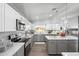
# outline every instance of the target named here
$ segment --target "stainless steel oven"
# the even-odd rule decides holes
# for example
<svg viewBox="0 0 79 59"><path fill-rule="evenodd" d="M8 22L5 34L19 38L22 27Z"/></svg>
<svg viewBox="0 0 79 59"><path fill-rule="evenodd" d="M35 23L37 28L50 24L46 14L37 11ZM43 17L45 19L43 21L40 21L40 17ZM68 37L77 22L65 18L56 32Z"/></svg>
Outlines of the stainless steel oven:
<svg viewBox="0 0 79 59"><path fill-rule="evenodd" d="M25 42L24 49L24 56L28 56L31 48L31 40L32 39L28 38L28 41Z"/></svg>
<svg viewBox="0 0 79 59"><path fill-rule="evenodd" d="M28 56L31 48L31 39L29 38L21 38L23 39L18 42L24 42L25 43L24 46L24 56Z"/></svg>

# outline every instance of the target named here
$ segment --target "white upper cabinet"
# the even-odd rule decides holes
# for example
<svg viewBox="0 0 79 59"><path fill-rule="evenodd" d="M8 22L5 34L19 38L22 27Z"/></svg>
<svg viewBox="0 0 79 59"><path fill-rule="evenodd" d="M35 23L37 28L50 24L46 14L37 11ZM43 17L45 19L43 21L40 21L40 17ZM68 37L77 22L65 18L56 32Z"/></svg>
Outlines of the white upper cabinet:
<svg viewBox="0 0 79 59"><path fill-rule="evenodd" d="M3 32L4 30L4 4L2 3L0 3L0 32Z"/></svg>
<svg viewBox="0 0 79 59"><path fill-rule="evenodd" d="M28 24L30 24L30 22L25 18L17 12L10 6L7 4L5 4L5 31L16 31L16 19L19 19L20 20L27 25Z"/></svg>
<svg viewBox="0 0 79 59"><path fill-rule="evenodd" d="M25 23L26 25L29 24L30 26L31 23L25 18L17 12L17 11L7 4L2 4L1 2L0 7L0 32L7 31L16 31L16 19L18 19Z"/></svg>
<svg viewBox="0 0 79 59"><path fill-rule="evenodd" d="M16 31L16 19L17 17L14 9L9 6L10 5L5 4L5 31Z"/></svg>
<svg viewBox="0 0 79 59"><path fill-rule="evenodd" d="M2 10L1 6L2 7L0 3L0 33L2 29L2 25L1 27L2 23L1 25L2 17L2 12L1 8Z"/></svg>

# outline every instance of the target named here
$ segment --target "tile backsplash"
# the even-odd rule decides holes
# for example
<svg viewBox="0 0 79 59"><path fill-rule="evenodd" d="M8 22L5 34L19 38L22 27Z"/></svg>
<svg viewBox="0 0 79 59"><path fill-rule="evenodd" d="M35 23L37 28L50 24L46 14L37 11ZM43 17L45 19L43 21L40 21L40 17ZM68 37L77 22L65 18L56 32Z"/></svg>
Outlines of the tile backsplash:
<svg viewBox="0 0 79 59"><path fill-rule="evenodd" d="M13 34L10 32L0 32L0 39L8 39L8 35Z"/></svg>

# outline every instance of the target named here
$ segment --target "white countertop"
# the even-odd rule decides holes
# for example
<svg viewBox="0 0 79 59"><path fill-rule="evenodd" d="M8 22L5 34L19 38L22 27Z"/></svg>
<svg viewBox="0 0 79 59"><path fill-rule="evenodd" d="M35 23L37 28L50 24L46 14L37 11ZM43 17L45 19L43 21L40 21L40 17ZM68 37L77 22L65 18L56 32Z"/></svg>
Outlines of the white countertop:
<svg viewBox="0 0 79 59"><path fill-rule="evenodd" d="M34 34L27 34L25 38L31 38L33 35Z"/></svg>
<svg viewBox="0 0 79 59"><path fill-rule="evenodd" d="M48 39L46 40L62 40L60 39L65 40L78 40L78 37L72 36L67 36L63 37L59 36L44 36Z"/></svg>
<svg viewBox="0 0 79 59"><path fill-rule="evenodd" d="M79 56L79 52L62 52L62 55L65 56Z"/></svg>
<svg viewBox="0 0 79 59"><path fill-rule="evenodd" d="M23 43L13 43L13 46L11 47L7 50L1 53L0 52L0 56L12 56L25 44Z"/></svg>

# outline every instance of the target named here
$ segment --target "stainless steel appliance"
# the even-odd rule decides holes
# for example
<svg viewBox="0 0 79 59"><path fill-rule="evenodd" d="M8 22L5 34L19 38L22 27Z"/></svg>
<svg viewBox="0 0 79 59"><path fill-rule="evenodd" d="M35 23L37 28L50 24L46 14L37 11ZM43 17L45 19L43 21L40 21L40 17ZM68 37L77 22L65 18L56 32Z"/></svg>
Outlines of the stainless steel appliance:
<svg viewBox="0 0 79 59"><path fill-rule="evenodd" d="M24 56L28 56L31 48L31 39L29 38L21 38L23 39L18 42L25 42L24 47Z"/></svg>
<svg viewBox="0 0 79 59"><path fill-rule="evenodd" d="M20 31L24 31L25 29L25 22L24 24L21 20L17 19L16 20L16 30Z"/></svg>

